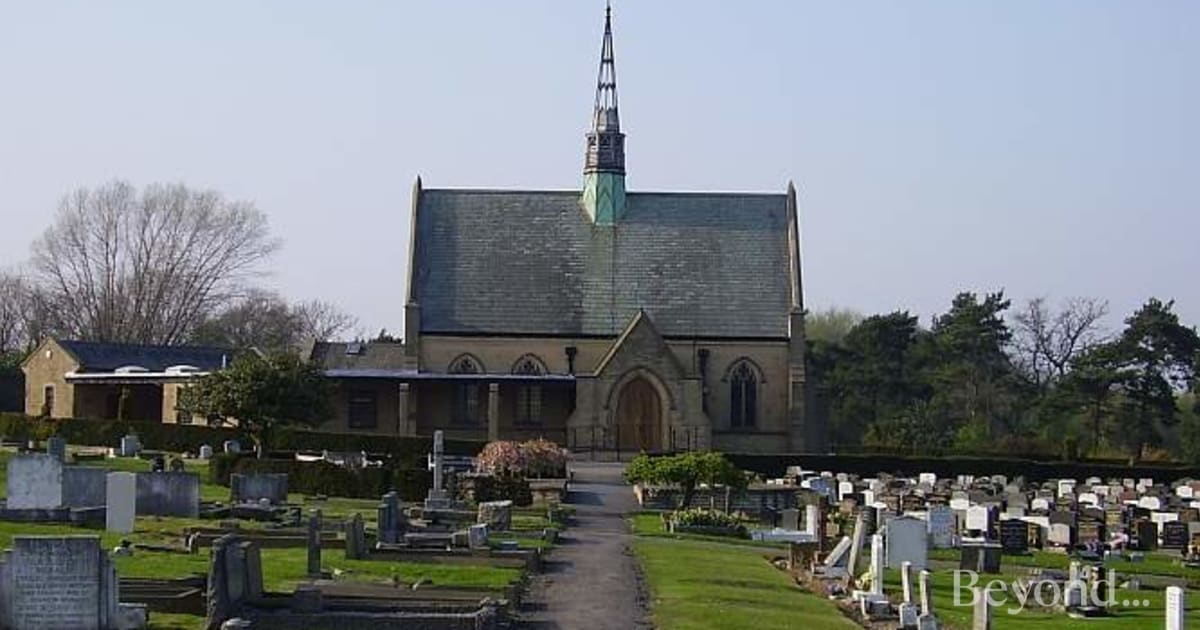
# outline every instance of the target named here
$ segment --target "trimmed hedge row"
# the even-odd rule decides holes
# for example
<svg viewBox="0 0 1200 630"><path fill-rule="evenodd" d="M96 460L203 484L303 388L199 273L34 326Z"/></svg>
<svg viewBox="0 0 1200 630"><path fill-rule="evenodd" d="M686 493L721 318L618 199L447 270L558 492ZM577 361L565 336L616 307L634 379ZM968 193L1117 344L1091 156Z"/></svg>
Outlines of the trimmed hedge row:
<svg viewBox="0 0 1200 630"><path fill-rule="evenodd" d="M1082 479L1092 476L1104 478L1151 477L1158 481L1166 481L1187 477L1200 478L1200 468L1192 466L1148 463L1132 467L1108 462L1082 462L1038 461L1031 459L995 457L935 457L880 455L726 454L727 458L741 469L772 477L783 476L788 466L802 466L807 470L844 472L871 475L881 472L902 475L915 475L922 472L932 472L941 477L952 477L960 474L1022 476L1031 481L1064 478Z"/></svg>
<svg viewBox="0 0 1200 630"><path fill-rule="evenodd" d="M90 446L117 447L122 437L130 433L136 434L144 447L148 449L181 452L186 451L197 452L201 444L209 444L219 451L224 440L237 439L239 435L236 430L225 428L212 428L200 425L181 425L142 421L116 420L51 419L30 417L22 414L0 414L0 435L11 438L42 440L56 434L66 439L69 443Z"/></svg>
<svg viewBox="0 0 1200 630"><path fill-rule="evenodd" d="M196 453L201 445L207 444L219 452L224 441L238 438L245 444L250 443L236 428L214 428L203 425L185 425L143 421L84 419L46 419L17 414L0 413L0 437L43 440L57 433L72 444L113 447L118 445L121 437L131 432L137 434L146 449ZM379 453L416 463L432 450L432 437L404 437L337 433L292 429L280 429L274 434L272 448L281 451L321 451ZM448 455L475 455L481 451L486 442L446 439L444 446Z"/></svg>
<svg viewBox="0 0 1200 630"><path fill-rule="evenodd" d="M307 462L290 459L258 459L250 455L222 455L215 456L209 463L210 478L213 483L228 486L231 474L278 473L288 474L288 491L306 494L371 499L377 499L393 489L406 501L417 501L425 498L428 490L432 485L432 474L429 470L395 466L395 460L388 460L383 467L375 468L350 469L323 461Z"/></svg>

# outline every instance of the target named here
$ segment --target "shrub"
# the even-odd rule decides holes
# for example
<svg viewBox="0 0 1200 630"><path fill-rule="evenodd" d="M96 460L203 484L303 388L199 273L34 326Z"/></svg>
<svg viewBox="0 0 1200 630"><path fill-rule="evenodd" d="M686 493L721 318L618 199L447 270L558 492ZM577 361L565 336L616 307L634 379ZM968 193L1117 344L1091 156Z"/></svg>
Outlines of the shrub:
<svg viewBox="0 0 1200 630"><path fill-rule="evenodd" d="M540 438L524 442L504 441L494 441L487 444L480 453L477 460L477 467L480 471L496 474L507 473L536 478L561 478L566 476L566 467L570 452L551 441Z"/></svg>
<svg viewBox="0 0 1200 630"><path fill-rule="evenodd" d="M502 473L493 475L482 475L474 478L474 497L477 502L505 500L512 500L515 505L524 507L532 504L533 500L529 482L525 477L509 473Z"/></svg>
<svg viewBox="0 0 1200 630"><path fill-rule="evenodd" d="M635 458L625 471L625 478L628 483L675 485L681 489L679 508L684 509L690 506L696 488L699 484L720 485L739 490L747 485L747 476L720 453L712 452L694 452L660 457L653 457L643 454Z"/></svg>
<svg viewBox="0 0 1200 630"><path fill-rule="evenodd" d="M738 518L729 513L715 510L698 508L675 511L671 516L671 520L675 528L683 528L704 533L732 535L745 538L748 534L745 526Z"/></svg>

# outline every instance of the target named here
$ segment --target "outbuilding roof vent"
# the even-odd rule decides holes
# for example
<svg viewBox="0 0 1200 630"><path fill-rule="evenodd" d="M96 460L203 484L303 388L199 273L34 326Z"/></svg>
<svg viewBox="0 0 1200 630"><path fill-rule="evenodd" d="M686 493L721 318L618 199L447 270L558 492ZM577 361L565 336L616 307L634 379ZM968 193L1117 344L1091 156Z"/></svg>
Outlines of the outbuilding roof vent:
<svg viewBox="0 0 1200 630"><path fill-rule="evenodd" d="M116 369L113 373L120 374L129 374L146 373L150 371L147 368L136 365L128 365Z"/></svg>
<svg viewBox="0 0 1200 630"><path fill-rule="evenodd" d="M197 367L192 365L175 365L166 368L165 373L170 374L185 374L198 372L201 370Z"/></svg>

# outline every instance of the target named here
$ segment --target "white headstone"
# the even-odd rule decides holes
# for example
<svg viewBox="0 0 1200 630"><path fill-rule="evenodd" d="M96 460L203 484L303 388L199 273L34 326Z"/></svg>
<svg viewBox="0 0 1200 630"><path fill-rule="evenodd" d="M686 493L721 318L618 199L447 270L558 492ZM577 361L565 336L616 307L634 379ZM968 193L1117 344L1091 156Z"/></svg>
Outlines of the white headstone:
<svg viewBox="0 0 1200 630"><path fill-rule="evenodd" d="M928 526L922 519L907 516L895 517L888 522L885 532L886 536L886 548L887 554L886 563L888 567L899 568L905 563L909 563L917 570L922 570L928 567Z"/></svg>
<svg viewBox="0 0 1200 630"><path fill-rule="evenodd" d="M1177 586L1168 586L1166 592L1165 630L1185 630L1186 598L1184 589Z"/></svg>
<svg viewBox="0 0 1200 630"><path fill-rule="evenodd" d="M63 503L63 465L61 460L55 456L44 454L23 454L14 456L8 460L6 485L7 489L6 508L11 509L50 509L60 507Z"/></svg>
<svg viewBox="0 0 1200 630"><path fill-rule="evenodd" d="M853 494L855 490L854 483L847 481L842 481L838 483L838 500L840 501Z"/></svg>
<svg viewBox="0 0 1200 630"><path fill-rule="evenodd" d="M205 460L211 459L213 456L213 450L212 446L206 444L200 446L199 451L199 458Z"/></svg>
<svg viewBox="0 0 1200 630"><path fill-rule="evenodd" d="M468 532L469 546L473 549L484 549L488 548L488 526L485 524L476 524L469 527Z"/></svg>
<svg viewBox="0 0 1200 630"><path fill-rule="evenodd" d="M1073 479L1060 479L1057 484L1057 496L1062 497L1070 496L1074 494L1074 489L1077 482Z"/></svg>
<svg viewBox="0 0 1200 630"><path fill-rule="evenodd" d="M927 472L925 473L920 473L918 476L918 483L926 483L932 485L936 484L937 480L937 475L934 473Z"/></svg>
<svg viewBox="0 0 1200 630"><path fill-rule="evenodd" d="M1186 499L1190 499L1194 498L1194 489L1190 486L1184 485L1176 488L1175 490L1176 496Z"/></svg>
<svg viewBox="0 0 1200 630"><path fill-rule="evenodd" d="M971 506L966 511L965 530L977 530L985 532L989 531L991 514L988 508L981 506Z"/></svg>
<svg viewBox="0 0 1200 630"><path fill-rule="evenodd" d="M819 506L810 504L805 506L805 527L804 531L815 536L821 536L820 510Z"/></svg>
<svg viewBox="0 0 1200 630"><path fill-rule="evenodd" d="M1041 512L1049 511L1051 506L1048 499L1042 497L1038 497L1031 500L1030 505L1030 510L1033 511L1043 511Z"/></svg>
<svg viewBox="0 0 1200 630"><path fill-rule="evenodd" d="M1155 496L1143 496L1138 501L1138 506L1145 509L1154 511L1155 510L1162 510L1162 502L1160 498Z"/></svg>
<svg viewBox="0 0 1200 630"><path fill-rule="evenodd" d="M106 531L121 533L131 533L134 528L136 509L136 474L129 472L111 472L106 475Z"/></svg>
<svg viewBox="0 0 1200 630"><path fill-rule="evenodd" d="M1095 506L1101 505L1098 494L1091 492L1085 492L1078 495L1077 503L1084 504L1089 504Z"/></svg>
<svg viewBox="0 0 1200 630"><path fill-rule="evenodd" d="M885 562L885 537L879 534L874 534L871 540L871 561L870 565L871 579L871 593L875 595L884 595L883 582Z"/></svg>
<svg viewBox="0 0 1200 630"><path fill-rule="evenodd" d="M954 510L961 511L967 511L970 507L970 501L966 498L952 498L949 502L949 507Z"/></svg>

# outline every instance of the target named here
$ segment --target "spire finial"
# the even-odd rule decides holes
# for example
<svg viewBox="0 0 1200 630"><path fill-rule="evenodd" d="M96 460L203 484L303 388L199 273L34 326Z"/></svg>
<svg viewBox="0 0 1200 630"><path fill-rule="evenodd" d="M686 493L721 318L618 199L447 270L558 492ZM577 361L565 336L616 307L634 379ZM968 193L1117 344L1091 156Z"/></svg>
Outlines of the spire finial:
<svg viewBox="0 0 1200 630"><path fill-rule="evenodd" d="M584 175L584 188L581 201L584 208L596 225L614 225L625 212L625 174L624 135L620 130L611 20L611 5L606 2L605 22L602 42L592 127L587 134Z"/></svg>

